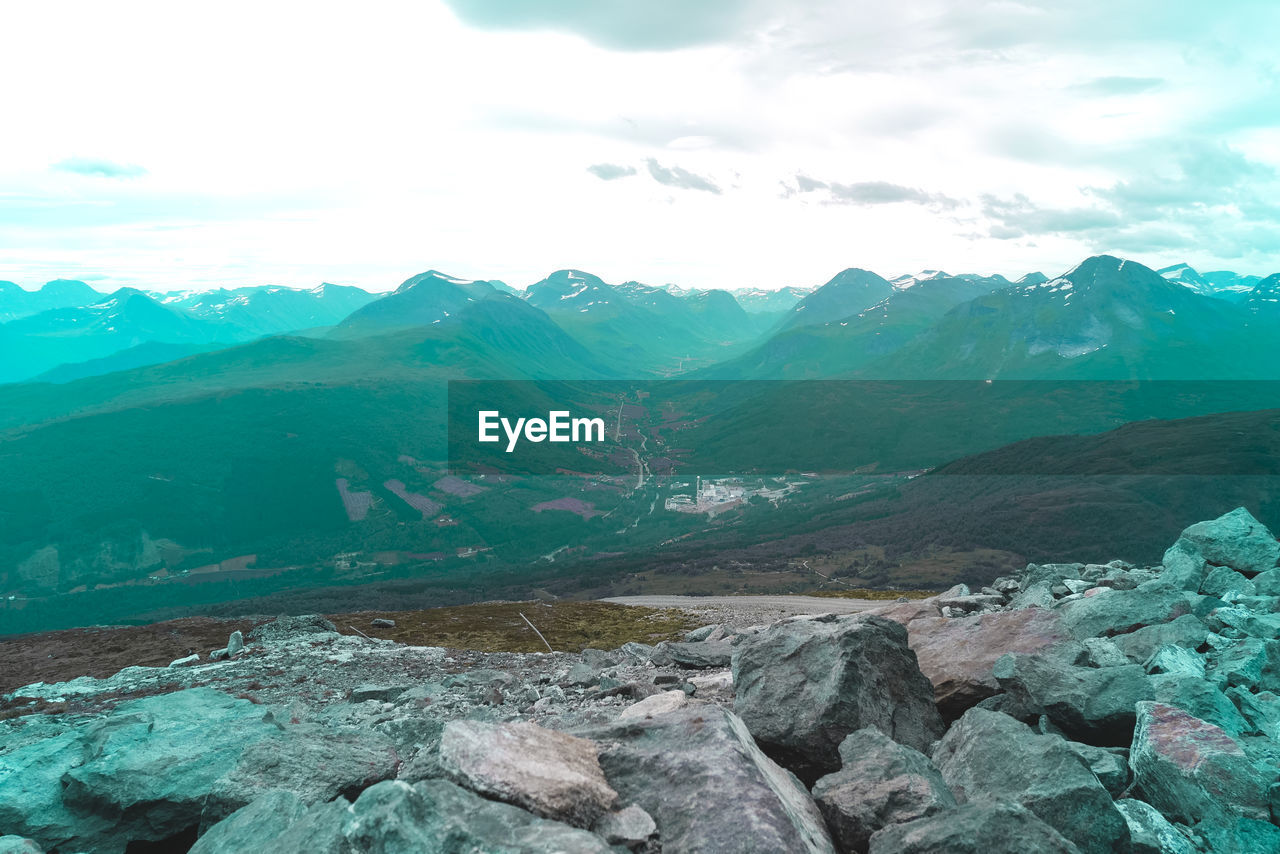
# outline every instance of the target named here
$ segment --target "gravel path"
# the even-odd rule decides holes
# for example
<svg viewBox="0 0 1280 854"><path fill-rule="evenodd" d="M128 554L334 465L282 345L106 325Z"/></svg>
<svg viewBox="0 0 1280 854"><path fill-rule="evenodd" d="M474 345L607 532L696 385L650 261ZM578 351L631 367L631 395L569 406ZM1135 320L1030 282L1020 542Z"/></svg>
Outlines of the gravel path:
<svg viewBox="0 0 1280 854"><path fill-rule="evenodd" d="M889 602L875 600L781 595L707 596L657 595L639 595L608 598L601 601L625 605L659 608L676 608L691 613L706 624L720 623L737 628L764 623L799 614L854 613L885 605Z"/></svg>

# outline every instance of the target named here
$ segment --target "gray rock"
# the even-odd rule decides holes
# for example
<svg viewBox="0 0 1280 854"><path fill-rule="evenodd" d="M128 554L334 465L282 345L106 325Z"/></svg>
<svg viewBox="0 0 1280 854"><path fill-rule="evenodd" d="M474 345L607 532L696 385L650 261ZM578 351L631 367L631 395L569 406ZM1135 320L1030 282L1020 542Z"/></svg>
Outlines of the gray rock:
<svg viewBox="0 0 1280 854"><path fill-rule="evenodd" d="M1245 638L1210 653L1206 678L1221 688L1238 685L1273 692L1280 691L1280 641L1269 641L1256 638Z"/></svg>
<svg viewBox="0 0 1280 854"><path fill-rule="evenodd" d="M619 652L637 661L644 662L648 662L651 658L654 647L650 645L637 642L628 642L618 649Z"/></svg>
<svg viewBox="0 0 1280 854"><path fill-rule="evenodd" d="M373 618L370 623L371 627L376 628L396 628L396 620L385 618Z"/></svg>
<svg viewBox="0 0 1280 854"><path fill-rule="evenodd" d="M1248 732L1259 733L1280 744L1280 696L1268 691L1264 691L1254 694L1243 687L1237 686L1228 688L1224 693L1235 704L1241 715L1248 723Z"/></svg>
<svg viewBox="0 0 1280 854"><path fill-rule="evenodd" d="M622 711L618 718L619 721L642 719L667 713L683 707L689 703L688 695L683 690L672 690L652 695L633 704Z"/></svg>
<svg viewBox="0 0 1280 854"><path fill-rule="evenodd" d="M1212 683L1190 674L1163 674L1152 677L1153 700L1177 707L1203 720L1219 726L1231 735L1238 735L1248 732L1251 728L1232 701Z"/></svg>
<svg viewBox="0 0 1280 854"><path fill-rule="evenodd" d="M211 827L190 850L190 854L237 854L262 849L263 842L278 837L307 812L307 805L293 793L277 790L269 790Z"/></svg>
<svg viewBox="0 0 1280 854"><path fill-rule="evenodd" d="M886 828L871 836L869 854L1030 854L1079 854L1079 848L1029 810L1014 803L996 802L992 803L971 803L907 823Z"/></svg>
<svg viewBox="0 0 1280 854"><path fill-rule="evenodd" d="M1271 640L1280 638L1280 614L1256 614L1244 607L1220 607L1214 609L1205 619L1205 623L1212 629L1222 634L1228 634L1228 629L1234 630L1234 637L1250 637Z"/></svg>
<svg viewBox="0 0 1280 854"><path fill-rule="evenodd" d="M992 588L998 592L1010 597L1022 589L1022 584L1019 579L1012 577L999 577L991 584Z"/></svg>
<svg viewBox="0 0 1280 854"><path fill-rule="evenodd" d="M740 718L713 705L693 705L654 717L589 728L578 732L601 744L600 764L624 803L636 803L656 820L664 850L737 854L761 852L834 852L820 813L799 781L760 752Z"/></svg>
<svg viewBox="0 0 1280 854"><path fill-rule="evenodd" d="M238 630L231 633L226 649L227 657L233 659L243 651L245 644L242 632Z"/></svg>
<svg viewBox="0 0 1280 854"><path fill-rule="evenodd" d="M1127 789L1131 776L1126 749L1120 748L1104 748L1072 741L1063 740L1067 747L1078 756L1111 795L1116 798Z"/></svg>
<svg viewBox="0 0 1280 854"><path fill-rule="evenodd" d="M942 595L938 597L936 603L939 608L945 609L949 608L962 613L971 613L989 610L1004 605L1005 597L999 594L992 595L980 594L969 594L961 596L950 596Z"/></svg>
<svg viewBox="0 0 1280 854"><path fill-rule="evenodd" d="M1233 569L1224 566L1215 567L1206 575L1198 592L1225 600L1229 594L1252 596L1255 592L1255 586L1250 579Z"/></svg>
<svg viewBox="0 0 1280 854"><path fill-rule="evenodd" d="M226 648L212 650L209 654L210 661L218 661L226 659L228 655Z"/></svg>
<svg viewBox="0 0 1280 854"><path fill-rule="evenodd" d="M406 685L391 685L363 684L353 687L350 698L352 702L361 702L370 701L387 702L395 700L407 691L410 686Z"/></svg>
<svg viewBox="0 0 1280 854"><path fill-rule="evenodd" d="M1053 648L1071 640L1055 612L1038 607L957 618L921 617L907 623L909 645L917 657L919 668L933 685L935 703L945 719L956 719L969 708L1001 690L992 672L995 661L1007 652L1031 653Z"/></svg>
<svg viewBox="0 0 1280 854"><path fill-rule="evenodd" d="M645 810L634 804L616 812L607 813L594 823L592 830L610 844L637 847L649 841L657 832L657 826L653 819Z"/></svg>
<svg viewBox="0 0 1280 854"><path fill-rule="evenodd" d="M1155 808L1144 802L1132 799L1121 799L1116 801L1116 807L1124 817L1128 825L1133 846L1133 854L1197 854L1197 848L1190 840L1160 814Z"/></svg>
<svg viewBox="0 0 1280 854"><path fill-rule="evenodd" d="M31 741L3 739L8 749L0 755L0 827L35 840L44 848L65 851L122 852L131 841L162 841L199 823L205 799L218 779L234 770L242 750L279 732L278 725L263 720L262 708L206 687L121 703L112 713L78 727L39 722L33 734L42 736Z"/></svg>
<svg viewBox="0 0 1280 854"><path fill-rule="evenodd" d="M318 615L304 615L302 616L281 616L273 621L257 626L250 631L249 640L259 642L273 644L287 641L308 635L324 633L337 633L337 627L330 620Z"/></svg>
<svg viewBox="0 0 1280 854"><path fill-rule="evenodd" d="M955 796L962 802L1005 801L1020 803L1077 845L1081 851L1099 853L1128 850L1128 826L1113 805L1110 794L1066 742L1058 736L1037 734L1025 725L1003 714L973 708L952 727L933 751L933 759Z"/></svg>
<svg viewBox="0 0 1280 854"><path fill-rule="evenodd" d="M933 699L933 686L918 668L916 656L907 646L907 630L900 625L877 615L784 620L743 644L732 662L736 691L735 709L758 741L788 767L810 780L839 769L838 746L849 733L873 725L900 743L924 751L944 730Z"/></svg>
<svg viewBox="0 0 1280 854"><path fill-rule="evenodd" d="M1274 569L1280 557L1280 545L1273 534L1242 506L1214 520L1197 523L1185 529L1175 546L1187 552L1201 555L1210 564L1229 567L1250 576Z"/></svg>
<svg viewBox="0 0 1280 854"><path fill-rule="evenodd" d="M575 687L586 687L594 685L599 681L600 673L598 668L585 661L579 661L572 666L563 681L564 685Z"/></svg>
<svg viewBox="0 0 1280 854"><path fill-rule="evenodd" d="M1081 642L1084 651L1076 660L1076 665L1091 667L1111 667L1129 665L1130 661L1118 644L1112 638L1086 638ZM1008 650L1011 652L1020 650Z"/></svg>
<svg viewBox="0 0 1280 854"><path fill-rule="evenodd" d="M523 722L493 724L470 720L454 720L445 725L439 750L439 763L446 776L460 785L490 798L514 804L540 816L586 827L612 808L617 800L617 793L608 785L597 758L597 746L590 741Z"/></svg>
<svg viewBox="0 0 1280 854"><path fill-rule="evenodd" d="M811 792L841 851L866 852L872 834L885 827L914 820L956 806L956 801L937 768L923 754L895 742L875 728L866 728L851 734L841 744L842 769L817 781Z"/></svg>
<svg viewBox="0 0 1280 854"><path fill-rule="evenodd" d="M1024 655L1011 653L997 661L993 672L1001 686L1027 713L1047 715L1052 722L1073 738L1094 743L1122 745L1128 743L1134 723L1134 703L1154 698L1153 686L1143 668L1137 665L1097 668L1076 667L1050 655Z"/></svg>
<svg viewBox="0 0 1280 854"><path fill-rule="evenodd" d="M1046 609L1052 608L1055 604L1055 598L1052 592L1052 585L1045 581L1039 581L1028 585L1012 596L1008 607L1012 610L1034 607Z"/></svg>
<svg viewBox="0 0 1280 854"><path fill-rule="evenodd" d="M1188 541L1180 540L1164 553L1159 579L1161 585L1176 590L1195 592L1199 590L1207 570L1207 564L1203 556L1195 545Z"/></svg>
<svg viewBox="0 0 1280 854"><path fill-rule="evenodd" d="M1130 752L1136 794L1154 807L1166 818L1182 824L1195 825L1203 821L1218 824L1231 815L1263 821L1269 820L1268 787L1272 780L1263 778L1250 762L1241 746L1223 730L1173 706L1154 702L1138 703L1137 723Z"/></svg>
<svg viewBox="0 0 1280 854"><path fill-rule="evenodd" d="M175 660L168 665L170 668L174 668L194 665L200 662L200 656L196 652L189 655Z"/></svg>
<svg viewBox="0 0 1280 854"><path fill-rule="evenodd" d="M385 781L366 789L352 805L341 800L316 806L292 821L286 830L277 836L261 835L249 849L209 848L196 854L228 854L232 851L269 851L273 854L349 854L353 852L383 852L387 854L466 852L531 852L554 851L566 854L605 854L612 849L596 834L537 817L517 807L484 799L444 780L430 780L411 785L401 781Z"/></svg>
<svg viewBox="0 0 1280 854"><path fill-rule="evenodd" d="M1189 675L1203 680L1206 670L1206 657L1202 654L1180 646L1168 644L1160 647L1143 665L1145 670L1151 674Z"/></svg>
<svg viewBox="0 0 1280 854"><path fill-rule="evenodd" d="M1210 633L1208 627L1198 618L1190 613L1179 617L1170 622L1141 628L1129 633L1119 635L1113 638L1117 646L1135 663L1144 663L1162 646L1173 645L1194 649L1204 645Z"/></svg>
<svg viewBox="0 0 1280 854"><path fill-rule="evenodd" d="M1256 594L1261 596L1276 597L1280 597L1280 569L1272 569L1261 573L1253 578L1252 580Z"/></svg>
<svg viewBox="0 0 1280 854"><path fill-rule="evenodd" d="M594 668L601 671L617 666L626 657L622 654L591 648L586 648L580 654L581 659Z"/></svg>
<svg viewBox="0 0 1280 854"><path fill-rule="evenodd" d="M313 724L298 724L280 728L268 737L244 746L233 768L209 786L202 802L201 823L205 826L222 819L267 791L288 791L307 806L332 800L345 792L361 790L379 781L394 778L401 763L401 758L392 742L382 734L362 729L335 729Z"/></svg>
<svg viewBox="0 0 1280 854"><path fill-rule="evenodd" d="M1169 622L1191 611L1192 596L1182 591L1159 588L1144 589L1140 588L1132 590L1116 590L1108 588L1097 588L1092 595L1061 605L1060 612L1064 626L1078 639L1113 636L1128 633L1146 626Z"/></svg>
<svg viewBox="0 0 1280 854"><path fill-rule="evenodd" d="M709 640L711 635L718 632L723 634L723 628L721 624L711 624L692 630L685 635L683 639L686 642L699 642Z"/></svg>
<svg viewBox="0 0 1280 854"><path fill-rule="evenodd" d="M707 669L729 667L735 647L727 641L684 643L675 642L660 644L659 648L665 649L669 662L681 667L693 669Z"/></svg>

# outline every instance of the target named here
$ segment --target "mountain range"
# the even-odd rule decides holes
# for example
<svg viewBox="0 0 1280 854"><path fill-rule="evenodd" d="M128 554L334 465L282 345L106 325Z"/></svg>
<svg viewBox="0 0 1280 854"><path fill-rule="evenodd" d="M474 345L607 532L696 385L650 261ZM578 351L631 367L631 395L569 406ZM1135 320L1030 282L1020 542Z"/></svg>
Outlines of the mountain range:
<svg viewBox="0 0 1280 854"><path fill-rule="evenodd" d="M307 292L269 287L157 295L126 288L105 296L80 283L58 282L34 293L0 285L0 370L10 383L0 387L0 595L89 597L95 603L153 601L155 578L180 577L183 601L226 601L251 578L272 589L331 583L344 554L377 554L373 567L453 566L470 590L490 570L519 568L546 556L572 574L591 553L637 555L699 533L707 522L654 514L661 494L626 480L454 482L447 478L444 407L448 380L805 379L1280 380L1280 274L1255 281L1243 297L1228 289L1206 294L1186 270L1171 276L1113 256L1095 256L1053 279L1034 273L1019 279L928 271L892 279L852 267L815 289L766 294L608 283L586 271L565 269L516 292L501 282L465 280L429 270L383 296L328 284ZM815 505L804 518L783 513L756 522L756 535L823 517ZM807 436L815 429L780 416L777 423ZM913 468L900 447L893 464Z"/></svg>

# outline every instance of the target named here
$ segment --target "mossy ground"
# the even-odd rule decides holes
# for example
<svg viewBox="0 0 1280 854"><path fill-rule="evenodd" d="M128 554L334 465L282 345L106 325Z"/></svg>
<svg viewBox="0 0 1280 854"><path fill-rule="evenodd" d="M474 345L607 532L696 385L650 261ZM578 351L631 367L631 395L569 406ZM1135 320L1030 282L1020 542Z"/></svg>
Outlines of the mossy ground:
<svg viewBox="0 0 1280 854"><path fill-rule="evenodd" d="M490 652L546 652L546 647L520 615L527 617L556 652L578 652L587 648L614 649L631 640L650 644L677 638L697 625L696 618L677 610L662 610L586 601L542 602L492 603L399 612L361 612L328 616L343 634L363 633L370 637L388 639L411 645L434 646ZM395 620L395 628L374 628L369 624L378 617Z"/></svg>

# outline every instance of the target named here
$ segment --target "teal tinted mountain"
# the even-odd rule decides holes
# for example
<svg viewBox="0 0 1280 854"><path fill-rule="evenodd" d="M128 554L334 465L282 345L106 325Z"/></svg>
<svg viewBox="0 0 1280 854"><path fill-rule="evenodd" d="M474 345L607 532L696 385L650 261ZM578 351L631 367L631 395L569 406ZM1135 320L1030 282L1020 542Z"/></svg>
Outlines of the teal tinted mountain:
<svg viewBox="0 0 1280 854"><path fill-rule="evenodd" d="M103 295L80 280L54 280L35 291L28 291L11 282L0 281L0 323L54 309L88 305L101 299Z"/></svg>
<svg viewBox="0 0 1280 854"><path fill-rule="evenodd" d="M1280 272L1261 280L1249 293L1244 303L1248 310L1263 317L1280 316Z"/></svg>
<svg viewBox="0 0 1280 854"><path fill-rule="evenodd" d="M127 287L105 297L81 282L60 279L32 293L8 284L0 284L0 322L0 349L5 361L0 367L0 383L37 378L56 382L161 362L268 335L332 326L376 297L360 289L326 284L310 290L263 286L198 292L146 293Z"/></svg>
<svg viewBox="0 0 1280 854"><path fill-rule="evenodd" d="M812 293L806 296L786 315L778 327L779 331L806 326L819 325L842 319L871 306L892 294L895 289L886 279L872 272L857 268L850 268L841 272Z"/></svg>
<svg viewBox="0 0 1280 854"><path fill-rule="evenodd" d="M149 342L170 343L210 343L218 340L219 330L211 323L169 308L136 289L124 288L90 305L47 310L0 325L0 383L33 377L60 364L96 359Z"/></svg>
<svg viewBox="0 0 1280 854"><path fill-rule="evenodd" d="M862 374L887 378L1028 379L1166 379L1273 378L1280 375L1280 330L1273 323L1261 322L1243 306L1200 295L1140 264L1108 256L1094 256L1067 273L1046 282L1003 289L959 305L900 350L869 365Z"/></svg>
<svg viewBox="0 0 1280 854"><path fill-rule="evenodd" d="M162 304L226 328L225 339L235 341L254 337L299 331L338 324L358 309L374 300L376 296L356 287L323 284L311 290L266 286L166 294L160 297Z"/></svg>
<svg viewBox="0 0 1280 854"><path fill-rule="evenodd" d="M788 286L774 290L746 288L734 291L735 298L745 311L751 314L781 315L791 310L805 297L812 293L817 288L807 287Z"/></svg>
<svg viewBox="0 0 1280 854"><path fill-rule="evenodd" d="M862 371L881 358L898 351L944 316L953 307L988 292L990 288L988 281L953 277L935 277L918 281L857 312L828 321L785 329L742 356L700 372L699 377L711 379L803 379L837 377Z"/></svg>
<svg viewBox="0 0 1280 854"><path fill-rule="evenodd" d="M1186 263L1181 263L1156 270L1159 274L1200 294L1235 301L1243 300L1260 280L1259 276L1243 275L1228 271L1213 271L1202 274Z"/></svg>
<svg viewBox="0 0 1280 854"><path fill-rule="evenodd" d="M356 310L338 324L335 335L365 335L440 323L457 314L470 304L500 292L493 282L462 279L432 270L406 279L395 291Z"/></svg>
<svg viewBox="0 0 1280 854"><path fill-rule="evenodd" d="M663 289L632 282L613 287L594 275L580 270L559 270L528 288L523 294L528 303L547 313L563 329L595 353L635 375L669 375L724 358L748 344L756 336L758 326L727 292L717 291L680 297Z"/></svg>

